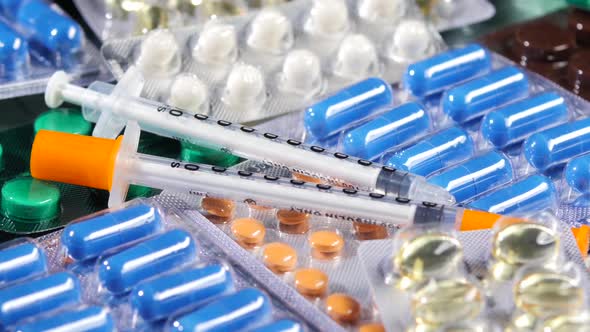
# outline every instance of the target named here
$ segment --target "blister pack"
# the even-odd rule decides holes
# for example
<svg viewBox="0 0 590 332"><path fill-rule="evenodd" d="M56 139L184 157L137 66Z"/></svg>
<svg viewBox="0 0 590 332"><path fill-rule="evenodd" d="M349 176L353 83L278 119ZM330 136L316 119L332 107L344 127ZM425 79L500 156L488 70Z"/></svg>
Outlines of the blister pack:
<svg viewBox="0 0 590 332"><path fill-rule="evenodd" d="M365 159L378 161L388 166L426 177L429 183L444 188L454 195L457 202L473 208L501 214L524 213L546 208L556 211L559 203L568 203L579 198L574 190L587 193L585 159L579 159L566 173L569 183L562 182L564 165L574 157L590 152L587 115L590 110L590 103L536 74L515 66L509 61L476 44L471 44L410 65L399 88L370 95L366 93L385 83L379 79L371 78L348 87L308 107L303 116L302 127L306 127L305 140ZM266 125L281 134L281 128L287 128L285 121L289 123L288 131L293 132L293 119L277 119ZM334 105L345 105L334 112Z"/></svg>
<svg viewBox="0 0 590 332"><path fill-rule="evenodd" d="M372 288L373 295L387 331L483 331L487 332L506 331L582 331L590 325L589 304L590 287L586 268L566 225L550 214L542 213L537 215L518 219L507 217L498 221L493 230L456 233L448 229L437 227L414 227L400 230L392 240L366 241L359 246L359 255Z"/></svg>
<svg viewBox="0 0 590 332"><path fill-rule="evenodd" d="M0 1L0 37L1 41L0 54L0 98L8 98L34 94L42 92L49 78L53 72L60 69L68 71L80 84L87 84L90 79L95 79L102 72L106 73L101 63L98 50L92 43L85 39L82 28L55 5L42 0L10 1Z"/></svg>
<svg viewBox="0 0 590 332"><path fill-rule="evenodd" d="M361 331L379 331L383 329L370 294L367 280L358 272L363 268L357 252L359 241L389 238L394 229L381 226L345 221L335 217L331 218L302 209L278 209L256 205L256 202L246 203L206 196L200 198L192 196L191 200L199 213L201 213L251 255L257 259L284 282L303 296L313 305L328 315L336 322L348 330Z"/></svg>
<svg viewBox="0 0 590 332"><path fill-rule="evenodd" d="M445 47L439 33L425 19L415 4L404 1L358 1L334 0L324 1L304 0L268 8L239 17L220 18L199 26L169 30L155 30L144 36L107 41L103 46L102 54L114 76L119 79L130 67L135 66L146 79L141 96L194 112L205 113L231 122L246 122L271 117L302 108L318 98L358 80L377 75L384 77L388 82L398 82L407 64L437 53Z"/></svg>
<svg viewBox="0 0 590 332"><path fill-rule="evenodd" d="M200 215L193 213L190 218L179 210L188 208L185 202L175 197L163 195L151 200L134 200L114 209L105 210L73 222L61 230L36 239L20 239L4 244L0 251L0 278L1 328L8 331L47 331L57 329L69 330L116 331L138 330L153 331L219 331L223 330L246 331L270 331L339 330L338 326L296 294L253 259L239 254L225 236Z"/></svg>

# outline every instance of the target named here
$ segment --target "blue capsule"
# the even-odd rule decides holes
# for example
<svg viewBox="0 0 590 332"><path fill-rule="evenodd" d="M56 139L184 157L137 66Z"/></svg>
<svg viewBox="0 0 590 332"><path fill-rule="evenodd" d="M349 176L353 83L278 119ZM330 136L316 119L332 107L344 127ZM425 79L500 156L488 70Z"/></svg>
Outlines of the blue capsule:
<svg viewBox="0 0 590 332"><path fill-rule="evenodd" d="M82 49L83 37L82 28L72 19L59 13L53 9L44 0L26 0L21 3L14 18L16 22L31 32L34 41L40 44L50 52L62 56L67 56Z"/></svg>
<svg viewBox="0 0 590 332"><path fill-rule="evenodd" d="M442 91L451 86L479 75L486 73L491 70L491 57L489 52L484 48L477 44L470 44L462 48L450 50L439 54L427 59L409 65L403 78L402 85L414 95L421 98Z"/></svg>
<svg viewBox="0 0 590 332"><path fill-rule="evenodd" d="M181 271L171 275L166 275L156 279L140 283L132 290L130 301L133 307L144 320L149 321L153 321L168 317L180 309L186 309L225 293L233 289L233 279L230 272L223 265L211 265L199 268L195 268L187 271Z"/></svg>
<svg viewBox="0 0 590 332"><path fill-rule="evenodd" d="M551 167L565 162L572 158L585 153L590 152L590 118L567 123L539 132L530 136L524 143L524 154L530 165L539 170L545 171Z"/></svg>
<svg viewBox="0 0 590 332"><path fill-rule="evenodd" d="M180 230L172 230L129 248L114 255L101 260L99 268L99 279L106 289L115 294L126 292L140 282L163 272L170 271L179 266L195 261L197 257L197 248L195 243L191 236L187 232Z"/></svg>
<svg viewBox="0 0 590 332"><path fill-rule="evenodd" d="M342 143L342 149L344 153L363 159L373 159L387 150L405 143L428 132L430 128L430 120L424 107L418 103L410 102L394 108L364 124L345 133Z"/></svg>
<svg viewBox="0 0 590 332"><path fill-rule="evenodd" d="M447 167L468 159L472 157L474 153L474 144L472 139L466 131L458 127L451 127L423 140L412 146L397 152L384 161L386 165L418 175L426 176Z"/></svg>
<svg viewBox="0 0 590 332"><path fill-rule="evenodd" d="M487 111L507 103L526 96L528 92L529 86L528 79L524 72L513 66L509 66L492 72L484 76L472 80L447 90L443 97L442 105L442 109L444 113L456 122L461 123L480 117Z"/></svg>
<svg viewBox="0 0 590 332"><path fill-rule="evenodd" d="M97 257L108 250L137 240L155 233L162 227L162 217L157 208L151 206L146 204L140 204L127 207L123 209L104 214L78 223L74 223L67 226L62 233L61 238L61 244L64 248L68 256L75 260L84 260Z"/></svg>
<svg viewBox="0 0 590 332"><path fill-rule="evenodd" d="M500 214L525 213L542 210L548 208L554 208L557 204L557 192L551 180L544 176L538 175L534 175L486 195L468 204L470 208L477 209Z"/></svg>
<svg viewBox="0 0 590 332"><path fill-rule="evenodd" d="M302 325L298 322L293 320L287 319L282 319L263 326L255 329L249 332L303 332L304 330Z"/></svg>
<svg viewBox="0 0 590 332"><path fill-rule="evenodd" d="M496 148L503 148L515 143L521 142L530 135L538 131L563 122L567 121L568 117L567 105L564 98L555 92L546 92L508 105L487 114L483 119L481 128L482 136Z"/></svg>
<svg viewBox="0 0 590 332"><path fill-rule="evenodd" d="M0 327L5 327L16 323L22 320L66 306L80 303L81 299L81 290L79 281L72 273L62 272L0 290Z"/></svg>
<svg viewBox="0 0 590 332"><path fill-rule="evenodd" d="M586 194L590 192L590 154L588 154L572 159L567 165L565 171L565 178L567 182L570 187L578 192Z"/></svg>
<svg viewBox="0 0 590 332"><path fill-rule="evenodd" d="M369 78L351 86L347 87L324 99L308 107L304 116L304 123L307 130L312 137L320 140L332 135L347 127L352 123L359 121L377 111L391 105L393 101L393 94L390 85L382 79L376 78Z"/></svg>
<svg viewBox="0 0 590 332"><path fill-rule="evenodd" d="M186 331L211 332L238 331L268 319L271 314L271 303L267 296L259 290L254 288L245 288L235 293L214 301L194 312L184 315L173 321L168 327L168 331Z"/></svg>
<svg viewBox="0 0 590 332"><path fill-rule="evenodd" d="M453 167L435 176L431 177L428 181L445 189L455 196L457 202L462 202L472 198L496 186L512 180L513 176L513 170L510 162L506 157L499 153L495 152L490 152L461 164Z"/></svg>
<svg viewBox="0 0 590 332"><path fill-rule="evenodd" d="M47 259L43 251L33 243L29 242L23 242L23 243L6 248L0 251L0 287L13 282L24 278L28 278L46 273L48 269L47 266Z"/></svg>
<svg viewBox="0 0 590 332"><path fill-rule="evenodd" d="M14 332L56 332L60 331L93 332L111 332L115 331L115 324L112 315L106 308L95 306L91 306L72 310L64 311L46 318L35 320L29 323L16 327Z"/></svg>
<svg viewBox="0 0 590 332"><path fill-rule="evenodd" d="M1 68L0 74L4 75L15 71L21 68L28 60L28 54L29 50L27 41L17 32L0 20L0 60Z"/></svg>

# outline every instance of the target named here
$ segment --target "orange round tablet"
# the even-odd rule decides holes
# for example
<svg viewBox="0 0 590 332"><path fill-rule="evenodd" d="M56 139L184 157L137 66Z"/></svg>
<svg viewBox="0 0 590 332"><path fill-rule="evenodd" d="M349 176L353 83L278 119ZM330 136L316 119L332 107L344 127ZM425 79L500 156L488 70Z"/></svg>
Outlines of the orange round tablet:
<svg viewBox="0 0 590 332"><path fill-rule="evenodd" d="M369 323L360 326L358 332L385 332L385 329L383 325L378 323Z"/></svg>
<svg viewBox="0 0 590 332"><path fill-rule="evenodd" d="M263 243L266 231L263 223L253 218L240 218L234 220L231 226L231 230L238 243L247 248L252 248L258 246Z"/></svg>
<svg viewBox="0 0 590 332"><path fill-rule="evenodd" d="M327 297L325 302L326 310L329 316L336 321L342 324L355 324L359 319L361 310L360 305L355 299L345 294L341 293L334 293Z"/></svg>
<svg viewBox="0 0 590 332"><path fill-rule="evenodd" d="M215 223L224 223L229 221L233 215L235 208L235 203L231 200L208 197L202 198L201 205L202 209L208 214L205 216Z"/></svg>
<svg viewBox="0 0 590 332"><path fill-rule="evenodd" d="M276 273L283 273L288 272L294 270L297 263L297 254L295 250L290 246L286 244L278 242L274 242L266 245L263 251L263 261L266 267L272 271Z"/></svg>
<svg viewBox="0 0 590 332"><path fill-rule="evenodd" d="M340 254L344 246L344 240L341 235L334 231L326 230L321 230L312 233L309 238L309 242L312 249L312 255L316 258L323 259L334 258Z"/></svg>
<svg viewBox="0 0 590 332"><path fill-rule="evenodd" d="M354 221L353 226L355 230L356 238L359 240L371 240L382 239L387 238L388 234L386 227L382 226L355 222Z"/></svg>
<svg viewBox="0 0 590 332"><path fill-rule="evenodd" d="M294 275L294 282L296 290L301 294L308 297L319 297L323 296L326 292L328 287L328 277L325 273L320 270L312 268L306 268L297 270Z"/></svg>
<svg viewBox="0 0 590 332"><path fill-rule="evenodd" d="M279 210L276 215L279 222L279 227L280 231L290 234L302 234L306 233L309 229L309 214L297 211L291 210Z"/></svg>

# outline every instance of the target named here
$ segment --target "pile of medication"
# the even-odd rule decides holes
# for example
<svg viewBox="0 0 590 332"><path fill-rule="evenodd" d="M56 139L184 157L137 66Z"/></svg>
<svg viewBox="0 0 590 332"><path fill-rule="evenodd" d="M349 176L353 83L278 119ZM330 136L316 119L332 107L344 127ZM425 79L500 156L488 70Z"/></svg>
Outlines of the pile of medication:
<svg viewBox="0 0 590 332"><path fill-rule="evenodd" d="M490 232L465 233L457 234L447 229L434 227L416 227L400 230L391 241L368 241L360 245L359 254L372 287L373 295L387 331L542 331L547 332L586 331L590 323L590 313L587 270L573 244L571 237L562 230L558 220L549 215L542 214L530 219L518 219L506 217L498 222Z"/></svg>
<svg viewBox="0 0 590 332"><path fill-rule="evenodd" d="M64 229L35 240L20 239L3 244L0 250L0 329L12 331L112 331L116 330L185 331L303 331L306 325L283 308L276 306L276 299L265 291L247 286L252 281L241 271L234 270L233 258L218 259L220 245L213 243L210 235L191 224L191 220L174 213L163 213L156 202L139 200L132 202L115 210L106 210L69 224Z"/></svg>
<svg viewBox="0 0 590 332"><path fill-rule="evenodd" d="M0 99L9 98L38 93L43 91L48 78L55 70L62 69L77 76L98 75L101 65L98 50L92 44L85 40L83 31L79 24L65 14L57 7L42 0L25 0L21 1L0 1ZM87 79L80 82L88 82Z"/></svg>
<svg viewBox="0 0 590 332"><path fill-rule="evenodd" d="M237 202L232 200L204 197L197 204L200 212L252 255L258 258L264 265L317 307L341 325L354 330L369 331L377 331L380 321L369 293L368 280L361 274L351 271L360 271L362 266L357 254L358 241L388 238L392 229L380 226L347 221L336 218L315 215L302 209L281 209Z"/></svg>
<svg viewBox="0 0 590 332"><path fill-rule="evenodd" d="M379 75L389 82L398 82L408 64L435 54L445 47L437 31L425 20L416 6L408 1L361 0L348 2L344 0L305 0L267 8L244 16L215 19L201 26L169 30L155 30L144 36L107 41L102 48L102 54L115 77L119 78L133 65L146 78L141 96L197 113L210 113L215 117L230 121L243 122L266 118L302 108L321 96L364 78Z"/></svg>
<svg viewBox="0 0 590 332"><path fill-rule="evenodd" d="M516 66L476 44L471 44L461 48L447 51L409 66L399 89L389 89L381 79L371 78L351 86L309 107L305 113L306 140L334 147L345 153L362 158L380 161L387 166L427 177L428 182L444 188L454 195L457 202L473 208L501 214L524 213L548 208L555 210L560 202L570 201L588 192L588 158L577 159L563 172L564 165L573 158L590 152L590 122L586 117L590 109L589 103L541 77Z"/></svg>

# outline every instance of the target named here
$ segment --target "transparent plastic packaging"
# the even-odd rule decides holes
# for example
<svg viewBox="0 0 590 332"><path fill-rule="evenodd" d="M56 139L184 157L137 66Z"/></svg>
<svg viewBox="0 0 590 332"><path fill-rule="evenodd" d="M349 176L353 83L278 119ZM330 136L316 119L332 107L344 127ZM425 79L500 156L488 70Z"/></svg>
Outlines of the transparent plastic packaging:
<svg viewBox="0 0 590 332"><path fill-rule="evenodd" d="M263 119L303 108L319 98L329 95L341 88L368 77L381 76L388 84L399 81L408 63L436 54L445 47L439 33L425 20L416 5L408 1L373 4L360 1L332 0L328 1L304 0L262 9L239 17L219 18L198 26L168 30L155 30L141 37L107 40L101 51L112 73L118 79L132 66L136 66L146 78L141 96L152 100L170 102L172 106L181 107L174 95L188 92L171 89L178 78L188 74L203 83L209 99L194 102L203 104L203 112L229 121L245 122ZM374 24L376 18L389 10L396 20L388 19L379 24Z"/></svg>
<svg viewBox="0 0 590 332"><path fill-rule="evenodd" d="M589 103L545 78L516 66L508 60L476 44L470 44L461 48L450 50L410 65L399 87L391 91L397 96L389 107L374 106L347 118L346 124L337 127L344 132L334 136L324 135L314 143L380 162L385 165L426 177L429 183L445 188L453 194L457 202L469 207L503 214L526 213L545 209L557 212L560 206L587 206L585 173L573 174L585 168L583 156L564 173L565 164L574 158L590 153L587 134ZM305 128L304 139L318 137L316 128L327 128L334 123L329 118L315 117L317 105L330 110L329 98L317 102L308 108L300 128ZM292 132L292 118L272 120L265 127L279 132ZM404 111L421 104L424 113L411 112L405 115ZM335 95L343 95L353 90L346 88ZM367 80L355 86L366 84Z"/></svg>
<svg viewBox="0 0 590 332"><path fill-rule="evenodd" d="M4 1L0 3L0 99L16 97L39 93L43 90L51 74L57 70L64 70L76 77L79 83L86 84L92 79L100 75L106 77L97 49L93 44L85 39L82 28L73 19L69 17L56 5L44 0L28 0L24 1Z"/></svg>
<svg viewBox="0 0 590 332"><path fill-rule="evenodd" d="M63 229L34 240L14 241L0 248L2 284L0 283L1 327L12 331L67 330L117 331L124 330L176 331L185 329L206 331L229 329L237 331L251 330L280 322L314 330L333 329L329 317L315 317L313 323L303 318L305 310L314 310L304 298L296 299L287 308L280 300L281 289L286 287L277 279L267 284L264 291L250 287L265 274L253 275L242 268L235 270L239 254L231 252L223 242L216 244L216 237L224 234L205 231L209 222L197 215L188 216L178 210L187 204L172 197L161 196L155 199L134 200L113 209L102 211L75 221Z"/></svg>
<svg viewBox="0 0 590 332"><path fill-rule="evenodd" d="M584 318L583 314L587 309L588 280L585 274L585 265L568 226L553 215L544 212L534 216L504 217L491 230L457 233L432 226L425 228L414 227L399 231L392 241L382 240L362 242L359 247L359 255L370 284L373 297L387 331L543 331L544 326L570 326L583 326L571 317L580 312L580 323Z"/></svg>

